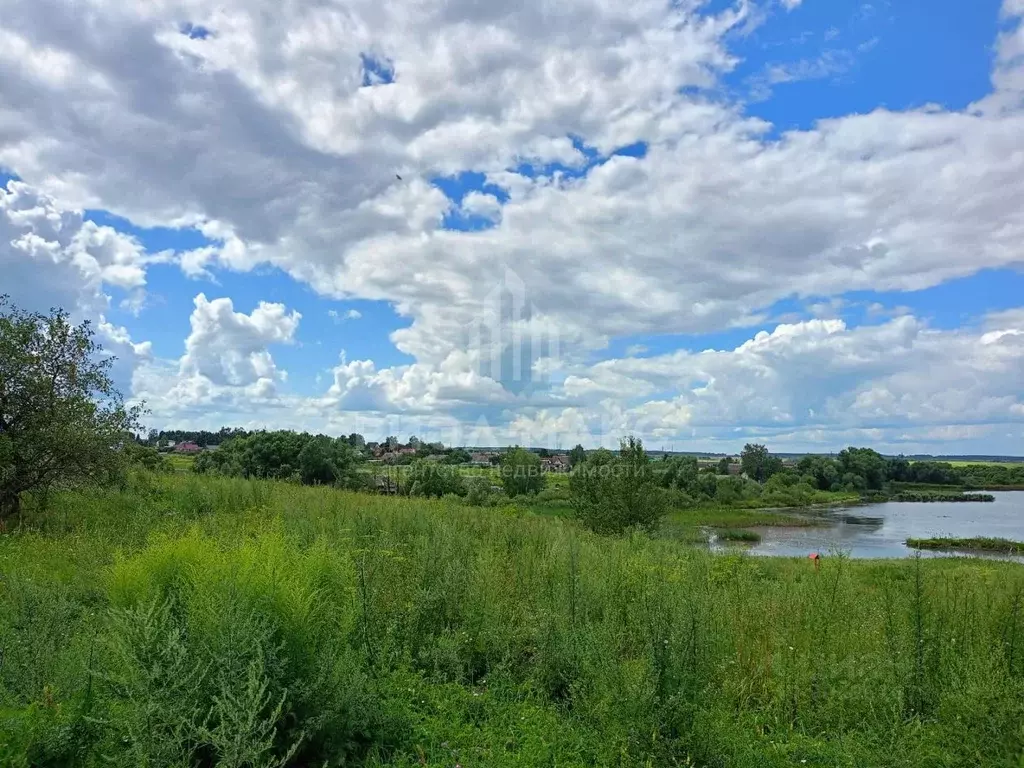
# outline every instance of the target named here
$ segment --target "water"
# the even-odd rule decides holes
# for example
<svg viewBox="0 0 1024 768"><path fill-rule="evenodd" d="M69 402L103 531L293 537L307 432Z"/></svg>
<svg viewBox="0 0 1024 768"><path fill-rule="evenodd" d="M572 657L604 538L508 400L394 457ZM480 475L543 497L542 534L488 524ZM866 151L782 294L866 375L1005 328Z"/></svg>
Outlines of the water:
<svg viewBox="0 0 1024 768"><path fill-rule="evenodd" d="M753 554L771 556L805 556L813 552L826 554L834 548L848 553L855 558L899 558L912 556L916 551L905 546L904 541L909 538L952 537L960 538L993 537L1024 541L1024 492L994 492L995 501L991 503L940 502L920 503L901 503L893 502L832 509L826 511L807 513L824 520L821 526L797 528L792 527L758 528L763 540L748 550ZM943 556L951 553L921 552L926 556ZM1024 561L1024 557L983 556Z"/></svg>

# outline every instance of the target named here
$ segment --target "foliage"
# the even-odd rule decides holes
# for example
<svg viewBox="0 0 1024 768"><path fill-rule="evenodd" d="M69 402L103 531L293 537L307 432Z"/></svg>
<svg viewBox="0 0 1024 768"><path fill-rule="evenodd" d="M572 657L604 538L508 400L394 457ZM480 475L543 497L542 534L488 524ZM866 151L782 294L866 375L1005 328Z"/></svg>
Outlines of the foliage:
<svg viewBox="0 0 1024 768"><path fill-rule="evenodd" d="M140 476L137 485L56 493L36 530L0 537L0 764L16 766L353 766L405 768L420 766L699 766L717 768L1016 766L1024 747L1024 572L1013 563L944 558L882 562L825 556L818 572L807 560L717 556L665 539L595 536L570 521L473 509L432 500L379 497L216 475Z"/></svg>
<svg viewBox="0 0 1024 768"><path fill-rule="evenodd" d="M864 488L872 490L881 490L886 482L886 460L877 452L872 449L850 447L840 452L837 458L838 470L843 480L844 485L855 487L859 490Z"/></svg>
<svg viewBox="0 0 1024 768"><path fill-rule="evenodd" d="M972 464L956 467L956 473L959 481L968 487L989 489L1010 488L1017 488L1024 489L1024 463L1018 464Z"/></svg>
<svg viewBox="0 0 1024 768"><path fill-rule="evenodd" d="M410 495L440 498L448 494L453 494L459 496L465 496L467 492L466 485L462 476L457 469L437 462L422 460L418 460L412 464L405 483Z"/></svg>
<svg viewBox="0 0 1024 768"><path fill-rule="evenodd" d="M150 430L148 434L148 442L155 444L165 444L168 440L175 443L186 442L191 442L201 447L205 447L213 445L218 445L232 438L249 436L250 432L241 428L222 427L218 432L203 430Z"/></svg>
<svg viewBox="0 0 1024 768"><path fill-rule="evenodd" d="M471 455L465 448L456 448L447 452L445 456L444 463L451 465L456 465L471 463Z"/></svg>
<svg viewBox="0 0 1024 768"><path fill-rule="evenodd" d="M546 477L541 470L541 460L539 456L521 447L517 446L502 455L500 467L502 485L507 496L514 497L539 492L545 487Z"/></svg>
<svg viewBox="0 0 1024 768"><path fill-rule="evenodd" d="M131 445L141 412L140 407L126 408L108 373L115 358L102 356L102 348L95 342L90 324L72 325L66 312L52 309L49 315L22 311L10 304L6 296L0 296L0 524L19 511L21 496L28 491L45 492L52 488L101 481L121 471L125 463L125 447Z"/></svg>
<svg viewBox="0 0 1024 768"><path fill-rule="evenodd" d="M586 452L582 444L578 444L568 452L568 457L570 462L570 466L574 468L579 464L586 459Z"/></svg>
<svg viewBox="0 0 1024 768"><path fill-rule="evenodd" d="M245 478L297 479L306 484L332 484L352 487L356 482L356 468L361 457L351 448L347 439L287 431L261 431L228 440L216 450L203 452L196 457L193 470L198 473L214 473Z"/></svg>
<svg viewBox="0 0 1024 768"><path fill-rule="evenodd" d="M994 502L995 498L992 494L970 493L946 493L931 491L902 491L891 496L891 500L897 502Z"/></svg>
<svg viewBox="0 0 1024 768"><path fill-rule="evenodd" d="M743 473L757 482L765 482L774 474L781 471L783 467L781 459L772 455L764 445L754 444L747 444L741 453L740 460Z"/></svg>
<svg viewBox="0 0 1024 768"><path fill-rule="evenodd" d="M465 499L466 504L480 507L491 506L496 502L498 494L493 491L491 481L488 477L480 476L472 476L465 479L466 492Z"/></svg>
<svg viewBox="0 0 1024 768"><path fill-rule="evenodd" d="M570 499L575 515L585 526L599 533L619 533L634 527L649 530L655 529L666 510L666 496L658 484L658 479L640 440L631 436L621 441L619 454L616 456L607 451L596 451L574 470L570 479Z"/></svg>
<svg viewBox="0 0 1024 768"><path fill-rule="evenodd" d="M978 537L974 538L911 538L906 540L906 545L911 548L925 550L975 551L1012 555L1024 553L1024 542L1010 540L1003 538L994 538Z"/></svg>

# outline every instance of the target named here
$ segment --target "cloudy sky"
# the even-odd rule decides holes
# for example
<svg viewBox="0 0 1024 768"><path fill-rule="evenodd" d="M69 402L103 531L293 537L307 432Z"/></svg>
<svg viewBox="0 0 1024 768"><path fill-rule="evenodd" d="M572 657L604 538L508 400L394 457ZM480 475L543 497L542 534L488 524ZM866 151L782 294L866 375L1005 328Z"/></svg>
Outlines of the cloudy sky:
<svg viewBox="0 0 1024 768"><path fill-rule="evenodd" d="M0 290L28 309L58 305L95 324L125 394L147 402L151 427L243 426L427 437L457 444L609 445L631 431L655 447L732 452L754 438L778 450L833 450L852 443L905 453L1024 453L1024 0L632 0L527 0L513 4L470 0L0 0Z"/></svg>

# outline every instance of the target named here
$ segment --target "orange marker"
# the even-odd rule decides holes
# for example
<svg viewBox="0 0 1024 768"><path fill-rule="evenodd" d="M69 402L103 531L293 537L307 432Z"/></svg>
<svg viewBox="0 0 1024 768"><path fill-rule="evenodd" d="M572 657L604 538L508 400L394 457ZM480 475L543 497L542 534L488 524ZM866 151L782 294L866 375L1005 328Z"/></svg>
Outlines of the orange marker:
<svg viewBox="0 0 1024 768"><path fill-rule="evenodd" d="M821 558L818 553L812 553L808 556L814 563L815 569L817 572L820 568L820 562Z"/></svg>

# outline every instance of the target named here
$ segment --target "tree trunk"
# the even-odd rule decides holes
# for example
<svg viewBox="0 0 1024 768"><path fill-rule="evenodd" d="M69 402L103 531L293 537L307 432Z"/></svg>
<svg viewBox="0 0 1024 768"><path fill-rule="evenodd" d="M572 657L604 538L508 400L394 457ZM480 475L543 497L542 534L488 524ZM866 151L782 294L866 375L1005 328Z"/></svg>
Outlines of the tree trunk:
<svg viewBox="0 0 1024 768"><path fill-rule="evenodd" d="M0 532L5 532L8 520L13 518L20 513L20 494L8 494L0 498Z"/></svg>

